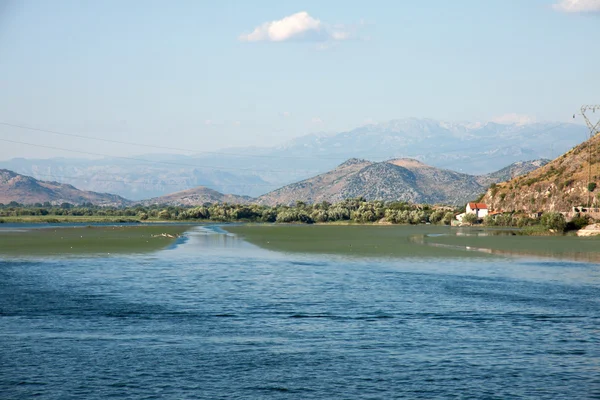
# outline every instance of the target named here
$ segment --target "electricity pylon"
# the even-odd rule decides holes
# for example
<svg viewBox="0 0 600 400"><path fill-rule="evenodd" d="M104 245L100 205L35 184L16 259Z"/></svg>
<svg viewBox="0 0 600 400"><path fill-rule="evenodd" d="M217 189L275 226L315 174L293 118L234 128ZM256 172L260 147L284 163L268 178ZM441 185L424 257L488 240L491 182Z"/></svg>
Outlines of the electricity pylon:
<svg viewBox="0 0 600 400"><path fill-rule="evenodd" d="M600 111L600 105L585 105L581 107L581 114L587 125L590 130L590 139L600 132L600 117L595 124L590 120L589 113L595 113L597 110ZM591 139L588 142L588 185L591 183L592 175L592 154ZM591 206L591 193L588 186L588 208Z"/></svg>

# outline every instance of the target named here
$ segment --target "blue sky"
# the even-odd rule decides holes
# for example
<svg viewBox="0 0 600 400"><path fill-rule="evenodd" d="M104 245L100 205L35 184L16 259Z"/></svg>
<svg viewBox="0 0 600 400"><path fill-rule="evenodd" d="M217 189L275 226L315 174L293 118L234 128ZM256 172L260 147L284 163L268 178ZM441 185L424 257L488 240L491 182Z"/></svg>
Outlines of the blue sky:
<svg viewBox="0 0 600 400"><path fill-rule="evenodd" d="M600 55L597 40L600 36L600 0L540 0L302 1L82 1L0 0L0 122L100 137L201 150L238 146L277 144L307 133L343 131L366 123L409 117L478 121L566 121L583 103L600 103ZM0 126L0 138L81 150L90 149L109 154L135 154L149 151L131 146L117 146ZM0 159L15 157L75 156L71 153L0 142Z"/></svg>

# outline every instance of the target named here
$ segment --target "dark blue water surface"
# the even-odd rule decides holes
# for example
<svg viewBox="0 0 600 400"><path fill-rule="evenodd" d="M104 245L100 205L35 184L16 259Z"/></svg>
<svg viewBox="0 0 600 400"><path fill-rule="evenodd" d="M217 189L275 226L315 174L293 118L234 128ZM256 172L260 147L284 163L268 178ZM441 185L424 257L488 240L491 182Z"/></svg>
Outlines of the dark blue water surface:
<svg viewBox="0 0 600 400"><path fill-rule="evenodd" d="M198 227L182 245L153 254L94 258L0 260L0 399L122 399L389 399L396 398L449 399L581 399L600 398L600 270L599 265L530 259L376 260L278 254L259 249L230 236L205 232Z"/></svg>

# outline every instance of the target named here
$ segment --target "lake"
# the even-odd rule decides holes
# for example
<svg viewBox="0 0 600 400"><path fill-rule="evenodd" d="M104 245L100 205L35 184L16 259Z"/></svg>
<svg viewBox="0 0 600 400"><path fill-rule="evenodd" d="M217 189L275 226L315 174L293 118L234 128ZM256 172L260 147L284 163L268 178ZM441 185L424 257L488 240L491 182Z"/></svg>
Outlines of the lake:
<svg viewBox="0 0 600 400"><path fill-rule="evenodd" d="M434 398L497 399L581 399L600 398L600 264L596 263L597 241L579 241L575 238L535 238L535 242L522 242L528 238L466 230L458 237L450 229L431 227L373 227L387 230L358 230L358 235L315 227L277 227L275 234L232 227L229 233L218 227L187 227L184 240L177 240L160 249L141 247L135 253L46 255L40 253L0 255L0 398L5 399L153 399L430 399Z"/></svg>

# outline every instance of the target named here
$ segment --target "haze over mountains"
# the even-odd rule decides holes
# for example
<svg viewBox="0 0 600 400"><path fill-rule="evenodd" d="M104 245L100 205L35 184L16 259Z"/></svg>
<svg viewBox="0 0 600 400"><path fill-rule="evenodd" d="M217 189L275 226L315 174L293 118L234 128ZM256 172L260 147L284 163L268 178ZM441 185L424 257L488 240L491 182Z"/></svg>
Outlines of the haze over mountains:
<svg viewBox="0 0 600 400"><path fill-rule="evenodd" d="M289 184L329 171L350 158L359 158L377 161L402 158L413 158L432 166L472 175L481 175L498 170L514 162L554 157L584 140L587 133L586 128L577 124L551 123L510 124L484 123L452 123L427 119L410 118L363 126L350 131L333 134L316 134L299 137L282 146L266 148L238 148L226 149L221 152L193 155L152 155L137 157L146 161L116 158L88 160L66 158L42 160L16 159L0 162L0 168L5 168L43 180L69 182L82 189L114 193L133 200L147 199L200 186L238 195L259 196Z"/></svg>
<svg viewBox="0 0 600 400"><path fill-rule="evenodd" d="M400 201L419 203L459 205L478 196L484 192L491 182L498 182L535 169L545 164L546 160L516 163L492 174L475 176L432 167L412 159L399 159L382 162L374 162L358 159L350 159L331 171L300 182L288 185L257 198L221 193L207 187L197 187L150 199L134 202L115 195L82 191L70 185L43 181L6 170L0 170L0 203L17 202L27 204L50 202L55 205L65 202L74 204L91 203L104 206L151 205L197 206L209 203L226 203L239 204L256 203L274 206L279 204L290 205L299 201L314 203L326 201L333 203L349 198L363 197L369 200Z"/></svg>
<svg viewBox="0 0 600 400"><path fill-rule="evenodd" d="M48 202L54 205L59 205L63 203L79 204L86 203L91 203L102 206L126 206L131 204L132 202L119 196L106 193L99 193L79 190L71 185L56 182L40 181L28 176L20 175L8 170L4 170L0 169L0 203L7 204L14 201L20 203L28 204L43 203Z"/></svg>

